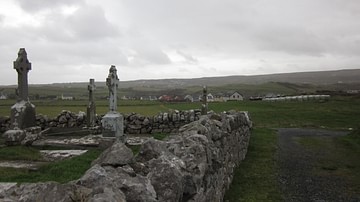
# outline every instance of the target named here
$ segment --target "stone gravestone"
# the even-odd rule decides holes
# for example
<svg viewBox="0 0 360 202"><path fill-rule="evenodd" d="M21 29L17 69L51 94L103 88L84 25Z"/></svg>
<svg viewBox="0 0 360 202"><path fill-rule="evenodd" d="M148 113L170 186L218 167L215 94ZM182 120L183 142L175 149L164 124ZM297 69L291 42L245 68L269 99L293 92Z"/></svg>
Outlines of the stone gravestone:
<svg viewBox="0 0 360 202"><path fill-rule="evenodd" d="M13 64L18 74L17 102L11 108L11 124L13 129L22 129L34 126L36 125L36 119L35 106L29 101L28 92L28 73L31 69L31 63L29 62L25 48L20 48L18 53L18 57Z"/></svg>
<svg viewBox="0 0 360 202"><path fill-rule="evenodd" d="M205 85L203 88L202 108L202 115L207 115L208 108L207 97L207 88Z"/></svg>
<svg viewBox="0 0 360 202"><path fill-rule="evenodd" d="M94 92L96 88L94 79L90 79L88 87L89 95L89 102L87 108L87 126L89 127L93 127L95 126L96 116L96 107L94 97Z"/></svg>
<svg viewBox="0 0 360 202"><path fill-rule="evenodd" d="M119 79L118 79L116 67L112 65L109 70L109 74L106 80L106 85L108 86L109 92L109 111L102 119L102 133L104 137L116 137L116 139L122 141L120 142L125 142L126 138L124 134L124 126L123 128L124 121L123 116L118 112L117 111L117 90L119 82Z"/></svg>

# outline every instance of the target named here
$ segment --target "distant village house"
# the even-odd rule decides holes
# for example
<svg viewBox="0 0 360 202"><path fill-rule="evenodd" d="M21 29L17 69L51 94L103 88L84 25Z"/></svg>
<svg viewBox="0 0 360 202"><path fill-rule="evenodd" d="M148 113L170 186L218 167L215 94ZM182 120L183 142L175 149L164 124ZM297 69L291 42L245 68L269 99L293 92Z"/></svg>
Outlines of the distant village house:
<svg viewBox="0 0 360 202"><path fill-rule="evenodd" d="M7 98L7 96L3 94L0 95L0 100L6 100Z"/></svg>
<svg viewBox="0 0 360 202"><path fill-rule="evenodd" d="M215 101L214 97L210 92L207 96L207 102L214 102Z"/></svg>
<svg viewBox="0 0 360 202"><path fill-rule="evenodd" d="M185 101L188 102L194 102L194 100L193 96L189 95L186 95L184 98Z"/></svg>
<svg viewBox="0 0 360 202"><path fill-rule="evenodd" d="M74 97L72 96L70 96L62 94L61 96L61 100L74 100Z"/></svg>
<svg viewBox="0 0 360 202"><path fill-rule="evenodd" d="M230 95L229 100L236 101L243 101L244 100L243 96L239 93L238 92L234 92L234 93Z"/></svg>

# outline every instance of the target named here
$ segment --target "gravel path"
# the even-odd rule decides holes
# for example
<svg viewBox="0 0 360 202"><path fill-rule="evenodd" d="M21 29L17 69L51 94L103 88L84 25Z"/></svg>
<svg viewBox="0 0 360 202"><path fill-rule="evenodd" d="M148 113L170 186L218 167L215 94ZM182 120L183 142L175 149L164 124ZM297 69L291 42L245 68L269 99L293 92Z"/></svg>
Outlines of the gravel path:
<svg viewBox="0 0 360 202"><path fill-rule="evenodd" d="M315 152L310 150L307 150L295 141L295 137L312 136L328 138L339 136L346 135L346 132L331 131L310 129L283 128L278 130L279 132L279 138L278 142L279 148L277 155L278 166L279 166L278 180L280 184L281 191L284 193L285 201L308 202L314 201L315 202L337 202L346 201L355 202L360 201L359 196L350 198L342 191L348 186L345 181L345 180L339 177L330 175L326 176L320 176L312 174L312 170L315 164L326 152L326 151Z"/></svg>

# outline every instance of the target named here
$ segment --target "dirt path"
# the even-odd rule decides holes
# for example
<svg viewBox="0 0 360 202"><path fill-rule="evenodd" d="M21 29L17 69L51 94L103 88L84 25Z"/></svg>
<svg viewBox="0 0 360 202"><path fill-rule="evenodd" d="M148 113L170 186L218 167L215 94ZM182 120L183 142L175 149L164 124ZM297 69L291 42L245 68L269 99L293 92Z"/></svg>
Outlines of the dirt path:
<svg viewBox="0 0 360 202"><path fill-rule="evenodd" d="M279 129L279 143L278 141L279 149L277 154L277 158L279 169L278 178L281 190L285 196L285 201L308 202L314 201L315 202L321 202L360 201L359 196L350 196L346 195L345 191L348 185L345 180L338 176L332 175L322 175L322 176L314 174L313 169L318 160L322 158L322 156L326 154L326 151L316 151L306 149L296 141L296 138L308 136L317 137L331 138L347 134L344 132L308 129L296 129L292 128L287 129L283 129Z"/></svg>

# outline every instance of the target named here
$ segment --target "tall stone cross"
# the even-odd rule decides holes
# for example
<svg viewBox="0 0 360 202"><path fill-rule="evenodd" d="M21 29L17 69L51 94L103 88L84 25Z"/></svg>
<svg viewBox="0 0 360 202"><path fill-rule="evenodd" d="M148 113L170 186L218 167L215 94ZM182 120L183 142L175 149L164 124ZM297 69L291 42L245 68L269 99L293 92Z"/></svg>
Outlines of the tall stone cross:
<svg viewBox="0 0 360 202"><path fill-rule="evenodd" d="M207 101L207 86L203 86L202 106L202 115L207 115L208 106Z"/></svg>
<svg viewBox="0 0 360 202"><path fill-rule="evenodd" d="M118 112L117 111L117 88L119 83L119 79L117 75L117 71L115 66L113 65L112 65L109 70L109 74L106 80L106 83L108 87L109 91L109 109L110 111L103 117L101 121L102 123L102 133L103 137L114 137L118 140L124 143L126 142L126 136L124 133L124 119L122 115Z"/></svg>
<svg viewBox="0 0 360 202"><path fill-rule="evenodd" d="M94 79L90 79L88 87L89 95L89 103L87 107L87 126L89 127L93 127L95 125L96 117L96 109L94 96L94 92L96 88L95 84L95 80Z"/></svg>
<svg viewBox="0 0 360 202"><path fill-rule="evenodd" d="M29 101L28 90L28 73L31 69L31 63L29 62L25 48L20 48L17 59L13 63L14 69L16 69L18 76L17 102L11 108L11 127L14 129L23 129L37 125L36 124L36 117L35 106Z"/></svg>
<svg viewBox="0 0 360 202"><path fill-rule="evenodd" d="M89 94L89 103L95 102L94 101L94 91L96 88L95 84L95 80L94 79L90 79L89 82L88 88Z"/></svg>
<svg viewBox="0 0 360 202"><path fill-rule="evenodd" d="M108 86L109 92L109 108L110 112L117 111L117 90L119 82L119 79L117 75L117 71L115 66L113 65L112 64L109 70L109 74L106 80L106 85Z"/></svg>
<svg viewBox="0 0 360 202"><path fill-rule="evenodd" d="M18 75L18 101L22 100L27 101L28 101L28 73L31 69L31 64L28 59L27 56L27 52L26 54L25 48L20 48L19 52L18 53L18 58L13 62L14 68L17 71Z"/></svg>

